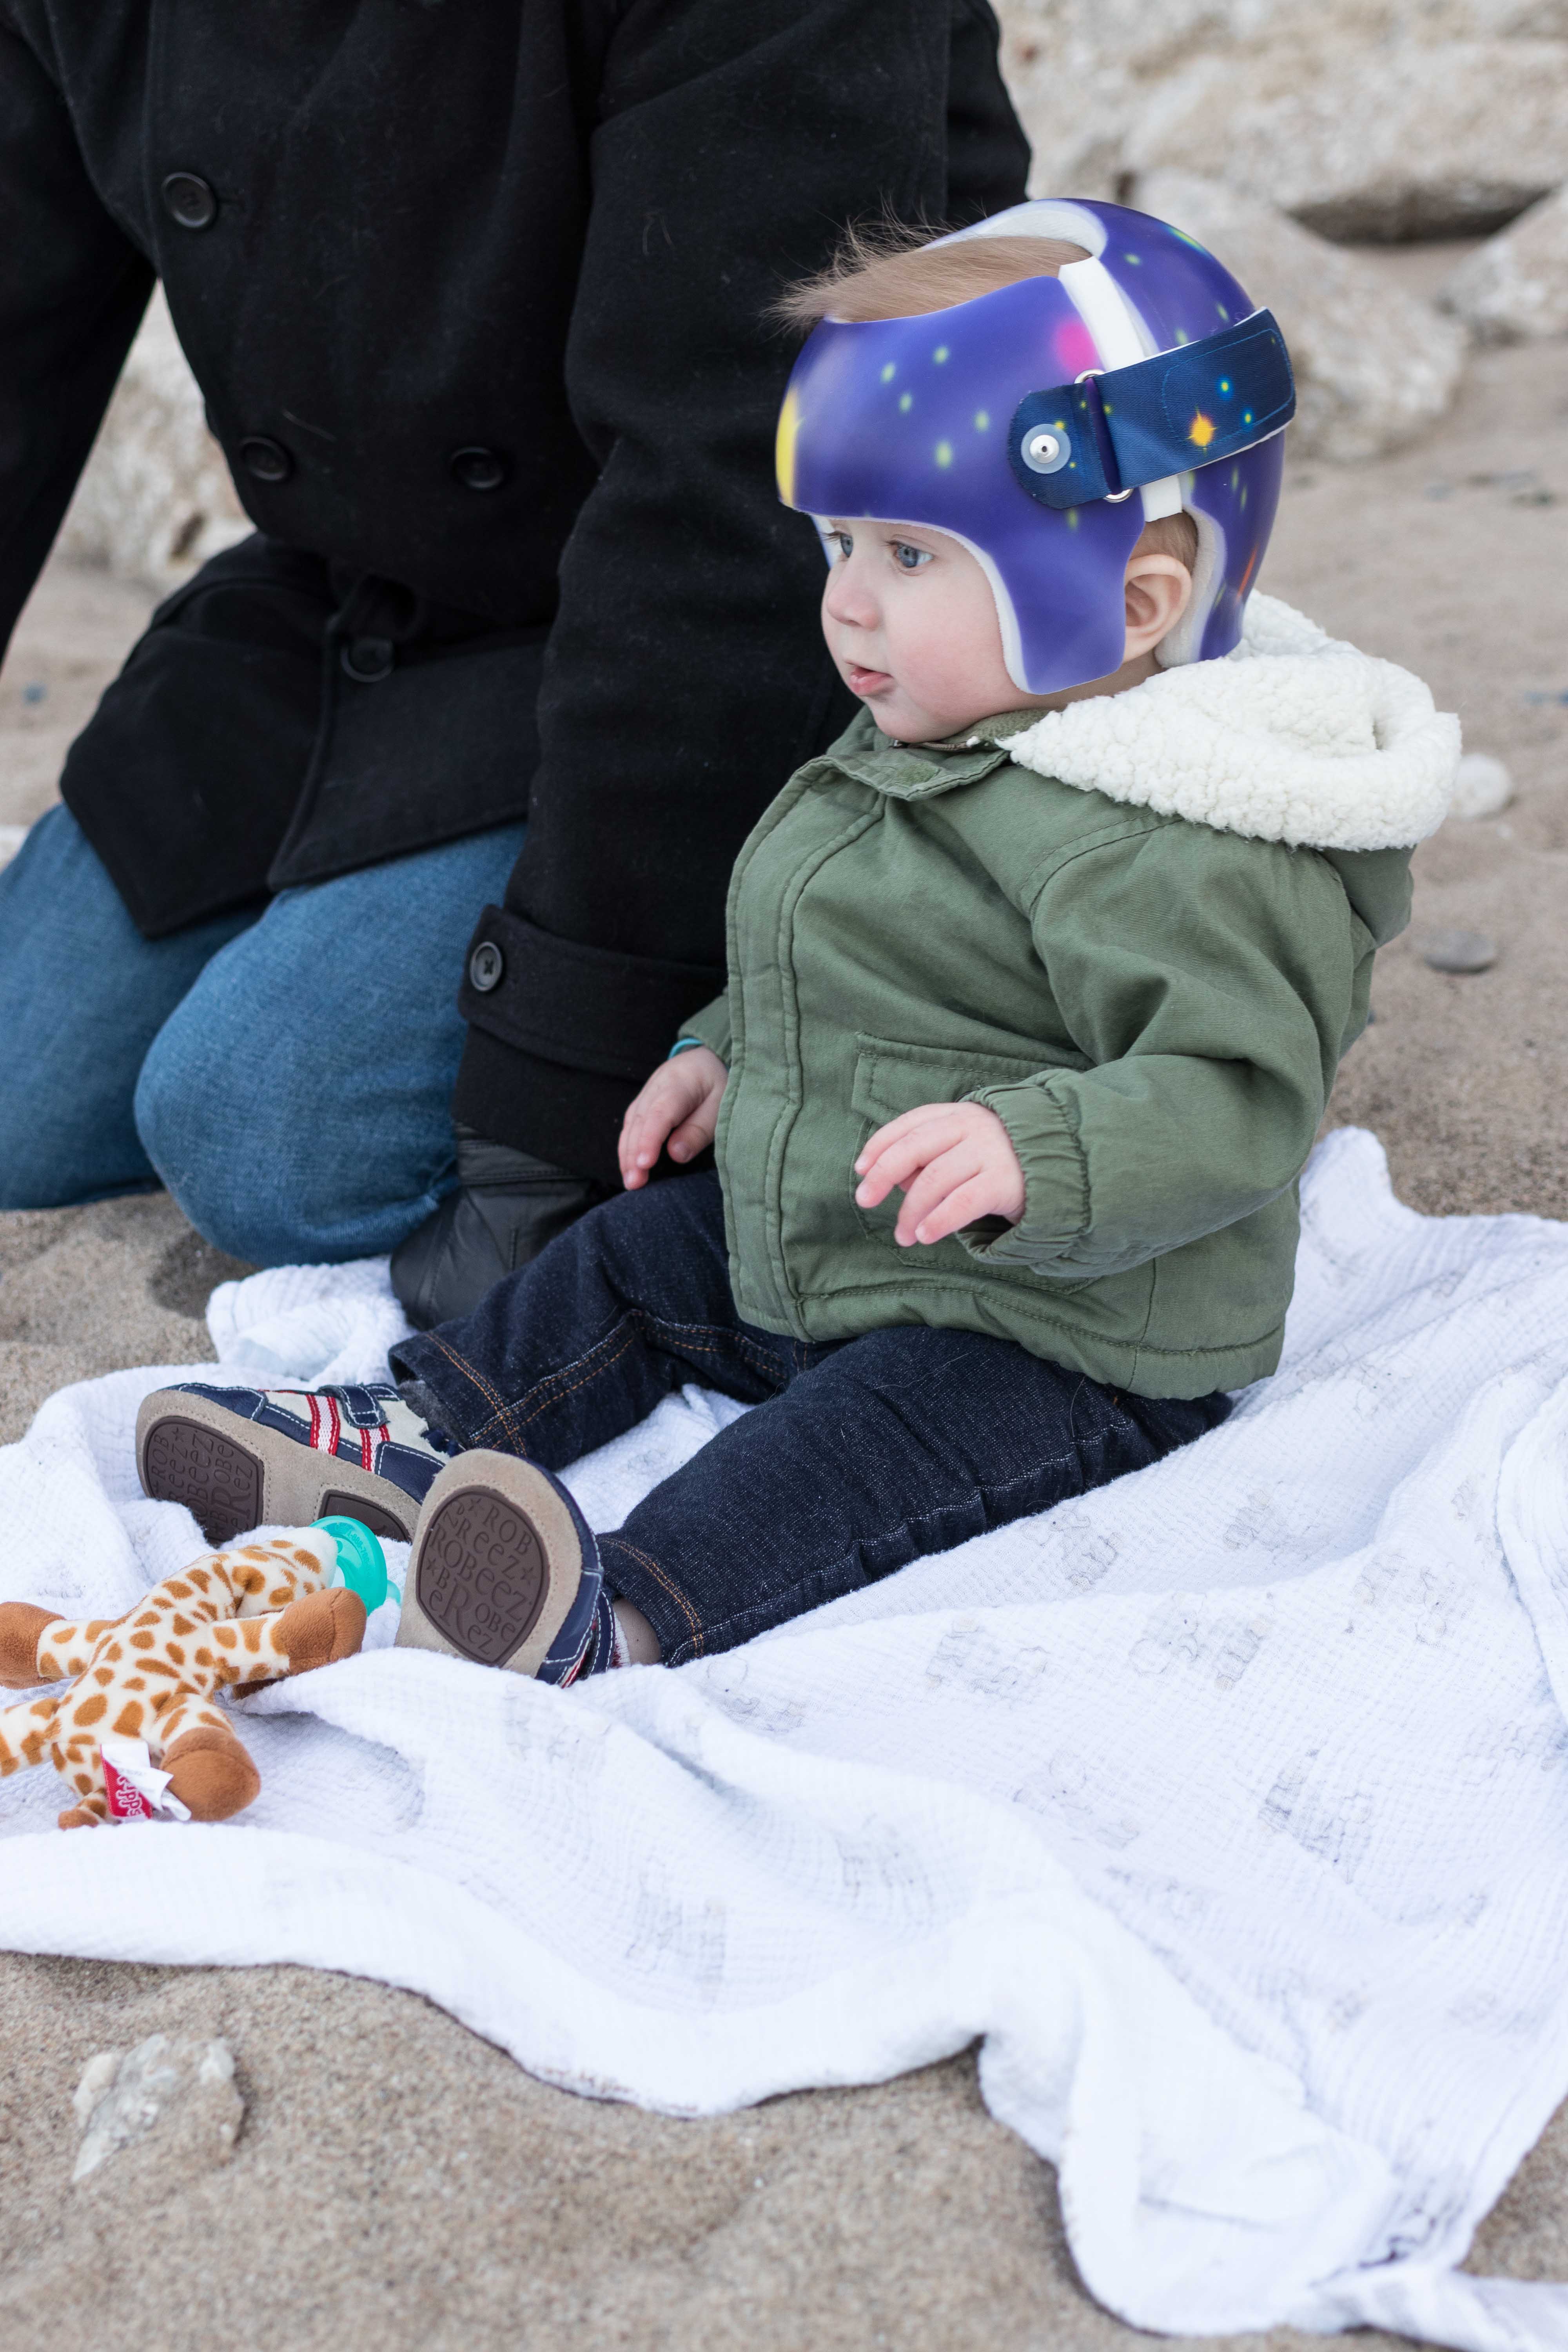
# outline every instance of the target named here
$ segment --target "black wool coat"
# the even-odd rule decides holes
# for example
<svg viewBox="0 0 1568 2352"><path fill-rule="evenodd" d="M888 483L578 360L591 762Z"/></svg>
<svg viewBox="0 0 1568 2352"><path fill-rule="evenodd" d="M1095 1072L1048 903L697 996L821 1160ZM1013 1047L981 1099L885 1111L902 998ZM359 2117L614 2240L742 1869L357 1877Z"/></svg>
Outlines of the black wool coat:
<svg viewBox="0 0 1568 2352"><path fill-rule="evenodd" d="M770 441L792 350L764 316L784 282L822 264L845 224L884 212L960 225L1021 198L1028 153L1002 88L986 0L0 0L0 645L50 546L155 278L163 278L173 318L258 535L210 563L163 607L69 757L61 789L146 936L523 814L531 830L502 907L478 910L457 1113L482 1131L613 1181L615 1130L628 1093L721 977L724 884L738 845L772 793L847 717L816 625L821 560L810 525L775 502Z"/></svg>

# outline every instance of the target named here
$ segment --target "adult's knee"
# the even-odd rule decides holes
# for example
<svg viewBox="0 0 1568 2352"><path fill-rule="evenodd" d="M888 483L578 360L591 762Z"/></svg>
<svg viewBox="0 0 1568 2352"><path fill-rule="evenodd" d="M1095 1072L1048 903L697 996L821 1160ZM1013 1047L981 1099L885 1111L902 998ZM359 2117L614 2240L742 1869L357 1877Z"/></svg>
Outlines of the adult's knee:
<svg viewBox="0 0 1568 2352"><path fill-rule="evenodd" d="M28 1052L25 1044L0 1071L0 1212L53 1209L153 1186L156 1180L141 1150L126 1101L83 1104L76 1090L69 1087L53 1056ZM95 1120L90 1114L100 1108L103 1115Z"/></svg>
<svg viewBox="0 0 1568 2352"><path fill-rule="evenodd" d="M436 1205L444 1170L434 1168L430 1178L377 1147L379 1139L347 1100L352 1073L336 1065L314 1006L307 1022L290 1025L289 992L270 1003L233 984L235 975L219 973L211 987L205 981L163 1028L143 1063L135 1095L136 1129L152 1165L192 1223L213 1244L257 1266L337 1262L385 1253Z"/></svg>
<svg viewBox="0 0 1568 2352"><path fill-rule="evenodd" d="M186 1217L209 1244L243 1261L258 1265L315 1262L346 1254L329 1246L313 1181L316 1172L308 1138L296 1133L283 1099L246 1054L244 1041L181 1011L160 1034L142 1066L134 1100L137 1129L149 1160Z"/></svg>
<svg viewBox="0 0 1568 2352"><path fill-rule="evenodd" d="M199 962L176 945L148 946L135 931L107 873L68 810L57 805L40 819L0 877L0 1032L6 1042L0 1061L0 1208L47 1208L96 1199L155 1181L136 1135L132 1107L137 1072L157 1027L195 976Z"/></svg>
<svg viewBox="0 0 1568 2352"><path fill-rule="evenodd" d="M212 1241L257 1264L341 1261L389 1252L436 1207L455 1179L450 1100L465 1035L452 993L474 908L500 893L521 831L512 826L279 897L247 932L205 969L146 1059L136 1102L139 1130L151 1159L188 1215Z"/></svg>
<svg viewBox="0 0 1568 2352"><path fill-rule="evenodd" d="M253 1097L247 1101L230 1056L212 1048L221 1043L176 1013L155 1039L143 1062L135 1091L134 1116L139 1139L154 1170L190 1221L210 1244L250 1264L269 1262L268 1221L258 1193L257 1171L268 1148L265 1105Z"/></svg>

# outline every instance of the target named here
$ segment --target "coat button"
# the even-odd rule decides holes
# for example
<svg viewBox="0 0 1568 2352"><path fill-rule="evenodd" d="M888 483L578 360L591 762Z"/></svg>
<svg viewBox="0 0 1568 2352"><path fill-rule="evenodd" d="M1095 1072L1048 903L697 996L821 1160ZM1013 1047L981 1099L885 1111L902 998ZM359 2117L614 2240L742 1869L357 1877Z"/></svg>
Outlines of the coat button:
<svg viewBox="0 0 1568 2352"><path fill-rule="evenodd" d="M280 443L271 437L257 436L246 438L239 443L238 454L242 463L253 478L264 483L278 484L288 480L294 468L294 460L289 451Z"/></svg>
<svg viewBox="0 0 1568 2352"><path fill-rule="evenodd" d="M508 479L510 469L507 460L500 453L488 447L473 446L457 450L448 460L449 470L458 485L477 492L489 492L500 488Z"/></svg>
<svg viewBox="0 0 1568 2352"><path fill-rule="evenodd" d="M490 940L483 940L475 946L468 961L468 977L473 989L481 993L490 992L500 982L504 973L504 959L499 948Z"/></svg>
<svg viewBox="0 0 1568 2352"><path fill-rule="evenodd" d="M200 231L211 226L218 213L218 199L213 188L205 179L192 173L175 172L163 178L161 192L165 209L176 224L188 230Z"/></svg>
<svg viewBox="0 0 1568 2352"><path fill-rule="evenodd" d="M383 637L360 636L352 639L342 647L341 667L351 678L363 683L374 683L384 678L394 667L395 656L394 643Z"/></svg>

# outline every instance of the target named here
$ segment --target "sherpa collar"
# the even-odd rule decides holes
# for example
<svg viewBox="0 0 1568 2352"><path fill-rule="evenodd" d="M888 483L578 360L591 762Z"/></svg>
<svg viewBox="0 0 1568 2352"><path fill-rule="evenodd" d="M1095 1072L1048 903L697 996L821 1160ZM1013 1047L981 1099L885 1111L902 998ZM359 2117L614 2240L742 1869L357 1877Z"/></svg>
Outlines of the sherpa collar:
<svg viewBox="0 0 1568 2352"><path fill-rule="evenodd" d="M1460 747L1458 719L1436 710L1429 688L1411 673L1335 640L1281 601L1256 593L1250 598L1243 642L1229 657L1169 669L1119 695L1090 698L1046 714L1005 742L1014 761L1072 786L1241 835L1351 852L1411 846L1436 830L1448 808Z"/></svg>

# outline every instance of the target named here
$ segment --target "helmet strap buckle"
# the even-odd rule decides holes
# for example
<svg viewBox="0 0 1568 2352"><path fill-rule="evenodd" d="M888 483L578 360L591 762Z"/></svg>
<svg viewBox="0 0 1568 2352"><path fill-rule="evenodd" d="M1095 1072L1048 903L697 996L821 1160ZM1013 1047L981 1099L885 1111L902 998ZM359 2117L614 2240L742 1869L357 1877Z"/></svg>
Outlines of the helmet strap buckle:
<svg viewBox="0 0 1568 2352"><path fill-rule="evenodd" d="M1095 501L1119 502L1135 489L1235 456L1279 432L1295 412L1294 390L1289 357L1276 320L1261 309L1203 339L1117 368L1083 370L1071 383L1026 394L1012 420L1008 451L1016 480L1037 502L1059 511ZM1025 443L1053 418L1072 433L1072 463L1045 471L1026 457Z"/></svg>

